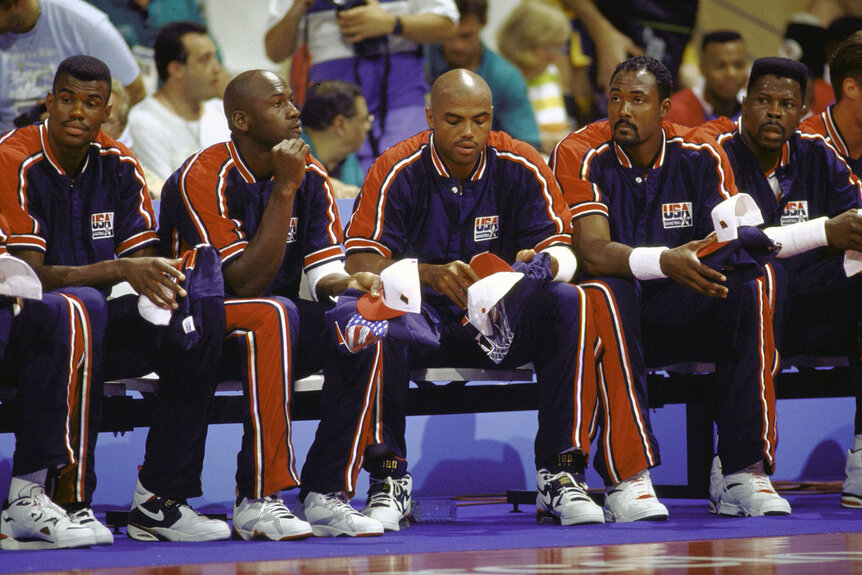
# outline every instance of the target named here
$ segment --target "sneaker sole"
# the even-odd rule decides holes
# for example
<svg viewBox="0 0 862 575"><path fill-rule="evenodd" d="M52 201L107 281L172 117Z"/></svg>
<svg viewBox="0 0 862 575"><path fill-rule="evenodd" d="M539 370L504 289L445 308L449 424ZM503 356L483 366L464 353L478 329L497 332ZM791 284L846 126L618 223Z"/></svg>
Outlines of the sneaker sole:
<svg viewBox="0 0 862 575"><path fill-rule="evenodd" d="M203 542L225 540L230 538L230 531L224 534L220 533L206 534L202 534L191 536L187 534L163 528L150 528L138 525L128 524L127 529L127 536L135 540L151 542L161 541L168 542Z"/></svg>
<svg viewBox="0 0 862 575"><path fill-rule="evenodd" d="M89 532L88 535L61 542L53 542L41 540L35 540L21 541L9 535L0 534L0 549L5 550L35 550L64 549L88 547L95 545L95 539Z"/></svg>
<svg viewBox="0 0 862 575"><path fill-rule="evenodd" d="M396 532L400 531L400 522L408 519L413 517L409 515L402 516L397 520L393 521L389 520L384 520L371 514L363 512L362 515L369 518L377 521L383 525L385 531Z"/></svg>
<svg viewBox="0 0 862 575"><path fill-rule="evenodd" d="M383 535L383 531L375 531L358 533L328 526L318 525L312 525L312 531L315 537L337 537L341 536L354 537L374 537Z"/></svg>
<svg viewBox="0 0 862 575"><path fill-rule="evenodd" d="M850 493L842 493L841 502L841 506L845 508L852 509L862 509L862 498L858 495Z"/></svg>
<svg viewBox="0 0 862 575"><path fill-rule="evenodd" d="M576 525L580 525L601 524L605 523L605 518L603 514L583 514L567 518L564 520L559 516L548 510L537 510L536 517L537 523L544 524L552 524L565 526Z"/></svg>
<svg viewBox="0 0 862 575"><path fill-rule="evenodd" d="M618 518L613 514L605 513L605 523L623 523L643 521L651 521L655 522L662 521L666 521L670 516L666 513L659 512L651 514L648 513L642 516L640 515L636 515L632 517Z"/></svg>
<svg viewBox="0 0 862 575"><path fill-rule="evenodd" d="M719 503L716 514L727 517L746 517L769 516L779 516L792 514L789 505L776 505L773 508L767 507L763 513L757 515L753 515L742 508L741 506L734 504Z"/></svg>
<svg viewBox="0 0 862 575"><path fill-rule="evenodd" d="M252 540L257 541L287 541L307 539L313 536L313 531L304 531L285 535L281 537L274 538L264 533L256 531L251 531L240 529L233 527L231 540L241 540L248 541Z"/></svg>

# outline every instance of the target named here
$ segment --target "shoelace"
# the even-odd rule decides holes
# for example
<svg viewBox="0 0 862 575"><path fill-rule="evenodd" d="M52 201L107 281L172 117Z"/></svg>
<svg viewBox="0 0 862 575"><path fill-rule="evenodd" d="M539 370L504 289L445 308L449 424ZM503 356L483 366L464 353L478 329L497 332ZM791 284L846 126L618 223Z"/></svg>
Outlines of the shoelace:
<svg viewBox="0 0 862 575"><path fill-rule="evenodd" d="M390 475L383 480L379 482L383 484L380 490L371 494L368 503L368 507L381 506L389 506L390 502L397 503L397 496L407 489L402 485L400 480L394 480Z"/></svg>
<svg viewBox="0 0 862 575"><path fill-rule="evenodd" d="M351 514L356 514L357 512L348 502L346 494L343 492L334 492L325 495L325 498L330 501L334 502L337 508L343 511L349 512Z"/></svg>
<svg viewBox="0 0 862 575"><path fill-rule="evenodd" d="M551 476L547 477L546 482L555 482L559 485L560 495L560 499L565 498L571 500L582 499L586 494L586 487L573 475L564 471ZM569 481L561 481L564 477L568 477Z"/></svg>
<svg viewBox="0 0 862 575"><path fill-rule="evenodd" d="M283 500L274 495L266 497L262 499L262 512L269 512L279 518L290 519L294 517L294 516L284 504Z"/></svg>
<svg viewBox="0 0 862 575"><path fill-rule="evenodd" d="M56 504L45 494L39 494L33 498L46 519L68 519L68 515L61 507Z"/></svg>

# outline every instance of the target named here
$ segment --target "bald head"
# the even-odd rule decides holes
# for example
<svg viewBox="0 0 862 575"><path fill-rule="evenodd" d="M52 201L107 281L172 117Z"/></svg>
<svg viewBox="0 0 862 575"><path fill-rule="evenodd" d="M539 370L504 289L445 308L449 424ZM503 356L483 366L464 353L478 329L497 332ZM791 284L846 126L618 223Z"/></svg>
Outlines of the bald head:
<svg viewBox="0 0 862 575"><path fill-rule="evenodd" d="M284 139L298 138L301 132L298 109L293 104L292 92L285 80L276 74L263 70L251 70L242 73L232 79L226 88L223 98L224 109L230 129L235 140L247 140L254 141L262 147L268 149Z"/></svg>
<svg viewBox="0 0 862 575"><path fill-rule="evenodd" d="M430 107L426 109L426 118L434 133L435 148L449 170L452 176L460 180L465 180L472 171L483 151L490 134L492 118L492 101L490 89L484 80L475 73L462 69L457 69L448 72L439 77L432 87Z"/></svg>
<svg viewBox="0 0 862 575"><path fill-rule="evenodd" d="M224 91L223 102L225 114L233 130L231 119L234 112L248 109L253 103L266 100L274 90L274 86L280 83L286 84L284 80L274 73L264 70L250 70L241 73L231 80Z"/></svg>
<svg viewBox="0 0 862 575"><path fill-rule="evenodd" d="M435 109L454 98L459 101L469 101L476 104L486 104L490 108L492 99L490 89L484 79L474 72L464 69L454 69L443 74L435 81L431 89L431 110Z"/></svg>

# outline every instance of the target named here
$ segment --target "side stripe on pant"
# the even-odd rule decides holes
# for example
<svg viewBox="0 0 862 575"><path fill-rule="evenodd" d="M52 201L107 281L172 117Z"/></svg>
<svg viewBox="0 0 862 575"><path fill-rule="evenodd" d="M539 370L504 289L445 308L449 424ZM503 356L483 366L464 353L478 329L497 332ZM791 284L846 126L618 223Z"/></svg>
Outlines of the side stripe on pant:
<svg viewBox="0 0 862 575"><path fill-rule="evenodd" d="M225 307L228 337L243 337L246 341L247 380L252 434L254 469L254 498L261 498L299 483L291 437L291 423L289 411L292 385L292 369L290 355L290 335L287 313L282 304L275 299L261 298L257 299L230 299L225 301Z"/></svg>
<svg viewBox="0 0 862 575"><path fill-rule="evenodd" d="M91 362L93 356L90 321L86 309L81 300L74 296L66 294L56 294L64 299L68 310L69 327L68 339L70 346L66 399L67 410L64 440L69 462L61 471L63 475L72 474L69 480L58 482L56 495L58 500L79 502L85 500L85 477L89 454L88 447L88 438L92 368Z"/></svg>
<svg viewBox="0 0 862 575"><path fill-rule="evenodd" d="M612 480L620 481L631 475L623 466L628 462L631 467L630 457L622 459L620 451L626 454L637 444L647 467L657 465L657 458L653 451L642 412L649 407L640 405L617 304L610 288L601 281L591 281L580 284L591 299L597 334L603 343L604 351L601 364L601 376L597 382L604 412L604 451L609 474ZM623 388L624 394L613 392ZM621 418L624 413L630 417ZM643 468L642 464L632 466Z"/></svg>
<svg viewBox="0 0 862 575"><path fill-rule="evenodd" d="M348 494L353 494L358 476L361 469L365 447L371 443L382 443L382 404L383 350L381 342L376 342L375 347L375 357L372 370L366 382L366 386L360 418L354 431L348 463L345 472L344 482Z"/></svg>

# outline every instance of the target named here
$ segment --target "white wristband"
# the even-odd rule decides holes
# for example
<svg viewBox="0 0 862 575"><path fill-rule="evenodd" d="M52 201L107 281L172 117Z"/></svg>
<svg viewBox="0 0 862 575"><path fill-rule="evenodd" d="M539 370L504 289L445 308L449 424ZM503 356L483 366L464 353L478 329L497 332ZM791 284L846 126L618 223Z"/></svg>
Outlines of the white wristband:
<svg viewBox="0 0 862 575"><path fill-rule="evenodd" d="M668 277L661 269L660 264L660 257L661 253L667 250L667 247L639 247L632 250L629 257L629 266L634 277L640 280L647 280L660 279Z"/></svg>
<svg viewBox="0 0 862 575"><path fill-rule="evenodd" d="M309 293L309 297L314 301L318 301L316 290L318 282L324 277L331 274L336 274L344 276L348 276L342 261L337 260L325 263L306 272L307 286Z"/></svg>
<svg viewBox="0 0 862 575"><path fill-rule="evenodd" d="M547 253L555 258L558 264L558 271L552 281L567 282L571 281L577 268L577 261L575 256L571 249L565 246L559 245L553 245L541 251Z"/></svg>
<svg viewBox="0 0 862 575"><path fill-rule="evenodd" d="M788 258L810 250L828 245L825 228L826 216L809 221L801 222L785 226L765 228L764 233L776 243L781 244L782 248L776 257L783 258Z"/></svg>

